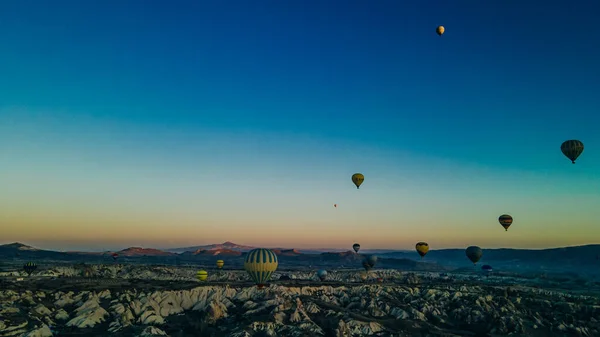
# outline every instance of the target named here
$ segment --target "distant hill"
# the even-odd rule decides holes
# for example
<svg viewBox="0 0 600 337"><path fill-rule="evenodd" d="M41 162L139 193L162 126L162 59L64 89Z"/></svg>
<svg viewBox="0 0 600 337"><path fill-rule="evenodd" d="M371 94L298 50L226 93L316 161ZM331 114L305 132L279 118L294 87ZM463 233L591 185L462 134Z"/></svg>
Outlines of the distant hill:
<svg viewBox="0 0 600 337"><path fill-rule="evenodd" d="M234 250L226 249L198 249L198 250L191 252L193 251L187 251L180 254L183 257L188 256L197 256L201 255L210 256L241 256L242 252Z"/></svg>
<svg viewBox="0 0 600 337"><path fill-rule="evenodd" d="M48 251L35 248L21 243L16 242L10 244L0 245L0 257L6 258L29 259L35 257L41 256L48 259L61 258L66 256L66 253L52 251Z"/></svg>
<svg viewBox="0 0 600 337"><path fill-rule="evenodd" d="M242 252L247 252L258 247L242 245L227 241L221 244L215 244L195 246L176 248L161 249L164 251L175 253L192 252L200 250L230 250ZM314 248L312 249L295 249L298 253L305 254L319 254L325 252L344 252L350 249L338 248ZM363 249L359 252L367 254L378 254L394 252L409 252L409 251L382 249ZM274 247L265 247L270 249L279 251L291 249L292 248Z"/></svg>
<svg viewBox="0 0 600 337"><path fill-rule="evenodd" d="M506 271L542 273L551 272L566 272L586 274L600 274L600 245L580 246L537 250L527 249L484 249L484 255L477 265L491 264L496 271ZM227 260L226 266L240 269L247 252L254 247L239 245L229 242L217 245L210 245L195 250L178 253L149 248L132 247L119 251L119 263L180 264L202 264L213 265L217 258ZM440 250L432 250L421 260L416 252L395 252L375 254L378 258L377 267L410 270L472 269L473 265L466 257L463 249L444 249ZM316 266L343 268L361 268L361 261L372 252L361 250L358 254L350 250L338 252L324 252L316 254L308 254L298 249L272 248L277 255L282 268L312 268ZM0 258L5 262L14 261L18 263L30 260L75 263L114 263L110 253L62 252L43 250L20 243L0 245Z"/></svg>
<svg viewBox="0 0 600 337"><path fill-rule="evenodd" d="M10 250L23 251L39 251L39 249L30 246L17 242L9 244L3 245L0 246L0 249Z"/></svg>
<svg viewBox="0 0 600 337"><path fill-rule="evenodd" d="M170 252L166 252L161 250L149 248L133 247L132 247L116 252L120 256L126 256L130 257L139 256L173 256L177 254L175 254Z"/></svg>
<svg viewBox="0 0 600 337"><path fill-rule="evenodd" d="M272 250L276 255L291 256L295 256L302 255L302 253L297 250L293 249L272 249Z"/></svg>
<svg viewBox="0 0 600 337"><path fill-rule="evenodd" d="M236 244L228 241L221 244L213 244L201 246L197 246L177 248L164 249L164 251L175 253L194 252L200 250L230 250L232 251L247 252L257 247L255 247Z"/></svg>
<svg viewBox="0 0 600 337"><path fill-rule="evenodd" d="M587 273L596 271L600 271L600 244L535 250L533 249L509 249L505 248L495 249L483 249L483 256L477 265L491 264L495 270L535 271L540 272L548 271L583 272ZM464 249L442 249L440 250L431 250L423 260L458 268L473 266L466 257ZM415 260L421 260L416 252L412 253L394 252L395 253L380 254L379 257L404 258Z"/></svg>

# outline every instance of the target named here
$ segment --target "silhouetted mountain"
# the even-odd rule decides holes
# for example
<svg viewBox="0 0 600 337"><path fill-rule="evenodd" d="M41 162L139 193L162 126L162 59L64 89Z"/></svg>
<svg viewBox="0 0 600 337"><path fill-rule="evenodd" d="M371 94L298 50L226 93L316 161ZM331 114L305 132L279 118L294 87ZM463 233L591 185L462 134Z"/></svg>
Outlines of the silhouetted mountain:
<svg viewBox="0 0 600 337"><path fill-rule="evenodd" d="M276 255L281 256L279 255L286 256L297 256L302 254L302 253L294 249L272 249L272 250Z"/></svg>
<svg viewBox="0 0 600 337"><path fill-rule="evenodd" d="M537 250L527 249L484 249L483 257L477 265L491 264L495 271L504 271L545 273L556 272L588 274L600 273L600 245L581 246ZM200 264L213 265L217 258L226 260L227 268L240 268L247 253L239 250L253 248L228 242L220 245L209 245L210 249L198 249L178 254L161 250L135 247L119 251L118 263L165 264ZM379 257L376 268L395 268L403 270L434 270L457 269L472 270L473 266L466 257L463 249L444 249L440 250L431 250L422 261L416 252L400 252L373 254ZM361 250L358 255L352 251L334 252L326 252L318 254L305 254L301 250L275 248L274 251L278 256L281 268L299 268L320 266L338 268L361 268L361 262L370 252ZM67 252L57 252L38 249L21 243L14 243L0 246L0 258L19 263L24 260L47 260L83 263L114 263L109 253ZM218 247L230 246L232 249Z"/></svg>
<svg viewBox="0 0 600 337"><path fill-rule="evenodd" d="M177 248L164 249L164 251L175 253L192 252L200 250L230 250L235 251L246 252L251 250L256 247L235 244L235 243L227 241L221 244L212 244L208 245L187 247Z"/></svg>
<svg viewBox="0 0 600 337"><path fill-rule="evenodd" d="M179 255L184 256L197 256L201 255L212 256L241 256L243 252L233 250L225 249L209 249L211 250L203 249L199 249L197 250L192 252L190 251L184 252Z"/></svg>
<svg viewBox="0 0 600 337"><path fill-rule="evenodd" d="M477 265L492 264L495 270L542 271L575 271L592 272L595 270L600 270L600 245L591 245L544 249L535 250L533 249L510 249L506 248L494 249L483 249L483 256ZM473 265L466 257L464 249L442 249L440 250L431 250L422 261L427 261L436 262L443 265L455 267L468 267ZM395 253L380 254L379 257L402 258L406 258L414 260L421 260L416 252L412 253L394 252ZM595 267L593 268L583 268L585 267Z"/></svg>
<svg viewBox="0 0 600 337"><path fill-rule="evenodd" d="M68 256L66 253L38 249L21 243L16 242L10 244L0 245L0 257L4 258L25 259L45 258L46 259L57 259L64 258Z"/></svg>
<svg viewBox="0 0 600 337"><path fill-rule="evenodd" d="M170 252L166 252L161 250L149 248L134 247L130 247L130 248L125 249L118 252L119 256L126 256L130 257L139 256L174 256L175 254Z"/></svg>
<svg viewBox="0 0 600 337"><path fill-rule="evenodd" d="M39 251L39 249L17 242L14 243L3 245L0 246L0 249L8 249L8 250L12 249L20 251Z"/></svg>

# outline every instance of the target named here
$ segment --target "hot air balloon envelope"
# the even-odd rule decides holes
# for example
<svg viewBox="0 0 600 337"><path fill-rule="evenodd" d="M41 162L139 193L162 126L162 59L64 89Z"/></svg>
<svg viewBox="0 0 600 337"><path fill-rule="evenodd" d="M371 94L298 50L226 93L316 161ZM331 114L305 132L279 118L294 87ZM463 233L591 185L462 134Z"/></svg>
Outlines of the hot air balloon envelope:
<svg viewBox="0 0 600 337"><path fill-rule="evenodd" d="M476 246L469 246L465 251L466 255L473 264L476 264L481 258L483 254L483 253L480 247Z"/></svg>
<svg viewBox="0 0 600 337"><path fill-rule="evenodd" d="M502 214L498 219L499 222L503 228L507 231L513 222L513 217L507 214Z"/></svg>
<svg viewBox="0 0 600 337"><path fill-rule="evenodd" d="M356 173L352 175L352 181L356 186L358 190L359 188L364 181L364 175L360 173Z"/></svg>
<svg viewBox="0 0 600 337"><path fill-rule="evenodd" d="M421 257L421 258L425 256L428 253L429 249L428 243L424 242L418 242L415 247L417 252Z"/></svg>
<svg viewBox="0 0 600 337"><path fill-rule="evenodd" d="M326 279L327 275L327 271L325 270L318 270L317 273L317 275L321 281L324 281Z"/></svg>
<svg viewBox="0 0 600 337"><path fill-rule="evenodd" d="M571 160L573 164L575 164L575 160L580 156L584 149L584 146L582 142L578 140L567 140L561 144L561 150L564 155Z"/></svg>
<svg viewBox="0 0 600 337"><path fill-rule="evenodd" d="M199 281L206 281L208 276L208 274L205 270L201 270L197 272L196 276Z"/></svg>
<svg viewBox="0 0 600 337"><path fill-rule="evenodd" d="M264 286L270 278L272 274L278 268L278 259L275 253L268 249L262 248L258 248L248 252L244 264L244 268L248 273L251 279L260 287Z"/></svg>

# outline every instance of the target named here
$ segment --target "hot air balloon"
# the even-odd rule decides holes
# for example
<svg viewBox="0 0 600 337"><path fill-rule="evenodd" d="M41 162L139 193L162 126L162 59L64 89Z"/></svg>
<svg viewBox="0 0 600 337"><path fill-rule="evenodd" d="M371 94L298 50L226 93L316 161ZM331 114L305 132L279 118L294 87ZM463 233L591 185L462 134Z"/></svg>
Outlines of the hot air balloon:
<svg viewBox="0 0 600 337"><path fill-rule="evenodd" d="M475 265L481 258L483 254L482 250L480 247L476 246L470 246L465 250L466 255L471 261Z"/></svg>
<svg viewBox="0 0 600 337"><path fill-rule="evenodd" d="M324 281L326 279L327 275L328 274L326 270L318 270L317 273L317 275L321 281Z"/></svg>
<svg viewBox="0 0 600 337"><path fill-rule="evenodd" d="M483 265L481 268L484 272L489 273L493 272L492 271L492 267L489 265Z"/></svg>
<svg viewBox="0 0 600 337"><path fill-rule="evenodd" d="M334 207L337 208L337 204L334 204Z"/></svg>
<svg viewBox="0 0 600 337"><path fill-rule="evenodd" d="M571 160L573 164L575 164L575 160L580 156L584 149L584 146L582 142L578 140L568 140L564 142L563 142L561 146L561 150L564 155Z"/></svg>
<svg viewBox="0 0 600 337"><path fill-rule="evenodd" d="M224 265L224 261L222 260L217 260L216 263L216 265L218 269L222 269L222 268Z"/></svg>
<svg viewBox="0 0 600 337"><path fill-rule="evenodd" d="M444 26L438 26L436 29L436 33L440 36L442 36L444 34L445 30Z"/></svg>
<svg viewBox="0 0 600 337"><path fill-rule="evenodd" d="M208 275L207 271L203 270L201 270L197 272L196 276L199 281L203 282L207 280Z"/></svg>
<svg viewBox="0 0 600 337"><path fill-rule="evenodd" d="M112 253L111 256L116 263L117 260L119 255L116 253Z"/></svg>
<svg viewBox="0 0 600 337"><path fill-rule="evenodd" d="M361 244L355 243L353 246L353 251L354 249L355 253L359 253L357 252L359 251L361 246L359 245Z"/></svg>
<svg viewBox="0 0 600 337"><path fill-rule="evenodd" d="M513 222L513 217L507 214L502 214L498 219L499 223L503 226L506 232Z"/></svg>
<svg viewBox="0 0 600 337"><path fill-rule="evenodd" d="M358 190L360 186L364 181L364 175L360 173L356 173L352 175L352 181L356 186Z"/></svg>
<svg viewBox="0 0 600 337"><path fill-rule="evenodd" d="M32 273L37 269L37 265L35 263L31 262L28 262L24 264L23 268L26 273L27 273L30 277Z"/></svg>
<svg viewBox="0 0 600 337"><path fill-rule="evenodd" d="M257 284L258 288L264 287L274 271L276 271L278 264L278 260L276 254L268 249L262 248L258 248L248 252L244 264L244 268L248 273L253 281Z"/></svg>
<svg viewBox="0 0 600 337"><path fill-rule="evenodd" d="M370 255L366 260L370 267L373 268L375 265L377 261L377 256L373 255Z"/></svg>
<svg viewBox="0 0 600 337"><path fill-rule="evenodd" d="M415 247L417 252L421 257L421 259L428 253L429 249L428 243L424 242L418 242Z"/></svg>

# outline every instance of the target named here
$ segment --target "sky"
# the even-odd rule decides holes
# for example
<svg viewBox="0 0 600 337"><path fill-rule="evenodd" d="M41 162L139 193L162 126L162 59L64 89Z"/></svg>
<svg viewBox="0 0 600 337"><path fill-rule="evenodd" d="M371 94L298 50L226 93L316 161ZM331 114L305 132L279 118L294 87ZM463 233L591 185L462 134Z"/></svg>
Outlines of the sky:
<svg viewBox="0 0 600 337"><path fill-rule="evenodd" d="M427 241L431 248L494 247L537 248L600 243L600 132L600 45L597 38L598 1L552 1L536 7L532 1L359 1L355 0L253 1L141 1L124 0L54 1L8 0L0 2L0 243L21 242L41 248L63 250L108 250L134 246L168 248L232 241L244 245L297 248L349 248L358 241L364 249L412 249L417 241ZM561 142L579 138L586 146L575 166L559 151ZM513 215L514 223L506 233L496 220L503 212ZM359 190L351 182L352 173L363 172L365 181ZM434 31L439 24L447 29L441 38Z"/></svg>

